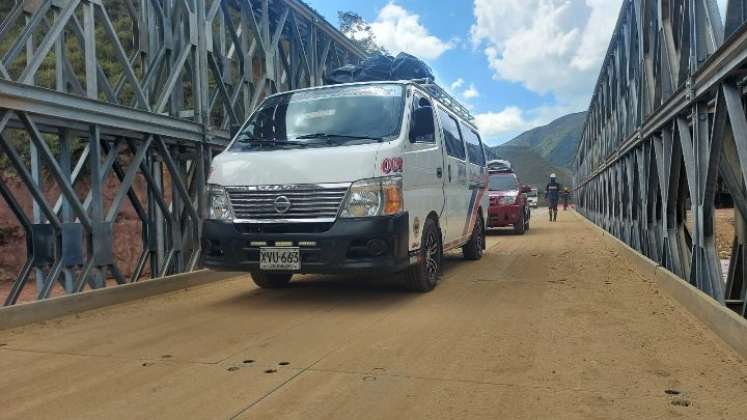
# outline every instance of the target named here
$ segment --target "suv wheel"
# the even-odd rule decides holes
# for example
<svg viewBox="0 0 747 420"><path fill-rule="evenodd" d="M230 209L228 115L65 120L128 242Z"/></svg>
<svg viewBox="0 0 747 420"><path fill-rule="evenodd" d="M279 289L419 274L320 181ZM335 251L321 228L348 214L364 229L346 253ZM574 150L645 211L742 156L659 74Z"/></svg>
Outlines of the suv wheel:
<svg viewBox="0 0 747 420"><path fill-rule="evenodd" d="M485 242L483 223L482 218L478 215L471 237L468 243L463 246L462 249L464 258L468 260L478 260L482 258Z"/></svg>
<svg viewBox="0 0 747 420"><path fill-rule="evenodd" d="M251 277L254 282L258 287L263 288L273 289L282 288L287 286L291 279L293 274L287 273L269 273L260 271L256 271L251 273Z"/></svg>
<svg viewBox="0 0 747 420"><path fill-rule="evenodd" d="M422 233L421 246L418 257L418 262L404 271L404 282L407 289L416 292L427 292L433 290L438 282L441 268L442 253L441 234L434 220L429 218L424 223Z"/></svg>
<svg viewBox="0 0 747 420"><path fill-rule="evenodd" d="M517 234L521 235L525 233L527 226L526 213L522 212L521 220L514 225L514 233Z"/></svg>

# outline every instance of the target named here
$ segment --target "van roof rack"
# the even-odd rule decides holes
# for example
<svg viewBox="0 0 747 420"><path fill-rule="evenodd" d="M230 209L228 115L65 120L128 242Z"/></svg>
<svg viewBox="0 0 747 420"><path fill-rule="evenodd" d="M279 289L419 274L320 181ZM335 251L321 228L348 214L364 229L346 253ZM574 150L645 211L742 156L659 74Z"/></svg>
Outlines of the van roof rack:
<svg viewBox="0 0 747 420"><path fill-rule="evenodd" d="M425 78L423 79L413 79L412 82L421 86L425 89L432 95L438 99L463 118L470 122L474 122L474 118L467 108L450 95L442 88L435 83L433 79L429 78Z"/></svg>

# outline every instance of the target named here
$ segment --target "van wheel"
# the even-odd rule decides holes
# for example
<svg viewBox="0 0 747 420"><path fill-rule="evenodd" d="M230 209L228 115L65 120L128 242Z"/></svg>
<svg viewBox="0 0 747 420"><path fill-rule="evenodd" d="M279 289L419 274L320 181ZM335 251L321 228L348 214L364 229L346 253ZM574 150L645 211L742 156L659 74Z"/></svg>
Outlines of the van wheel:
<svg viewBox="0 0 747 420"><path fill-rule="evenodd" d="M427 292L433 290L438 282L441 268L442 252L441 235L434 220L429 218L425 221L422 232L421 247L418 257L418 262L414 265L406 269L404 273L404 282L407 289L416 292Z"/></svg>
<svg viewBox="0 0 747 420"><path fill-rule="evenodd" d="M251 272L251 276L254 282L258 287L263 288L274 289L286 287L292 278L292 274L288 273L270 273L259 271Z"/></svg>
<svg viewBox="0 0 747 420"><path fill-rule="evenodd" d="M470 240L462 248L464 258L468 260L478 260L482 258L484 247L484 232L482 218L478 215Z"/></svg>
<svg viewBox="0 0 747 420"><path fill-rule="evenodd" d="M523 213L520 221L514 225L514 233L520 235L524 234L527 228L528 223L527 223L526 219L526 215Z"/></svg>

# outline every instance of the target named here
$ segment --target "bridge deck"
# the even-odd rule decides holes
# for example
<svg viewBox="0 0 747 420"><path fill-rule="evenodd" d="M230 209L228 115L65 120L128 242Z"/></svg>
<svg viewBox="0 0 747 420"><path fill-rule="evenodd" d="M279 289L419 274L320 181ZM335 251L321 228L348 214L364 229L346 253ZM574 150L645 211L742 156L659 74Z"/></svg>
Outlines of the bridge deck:
<svg viewBox="0 0 747 420"><path fill-rule="evenodd" d="M245 277L0 332L0 418L385 418L606 418L747 418L747 364L720 340L614 250L610 243L571 213L561 213L560 222L550 225L538 211L526 236L491 235L487 257L475 264L450 257L440 288L427 295L406 294L391 286L340 279L307 278L284 291L264 291L253 288ZM668 388L683 392L676 396L665 393Z"/></svg>

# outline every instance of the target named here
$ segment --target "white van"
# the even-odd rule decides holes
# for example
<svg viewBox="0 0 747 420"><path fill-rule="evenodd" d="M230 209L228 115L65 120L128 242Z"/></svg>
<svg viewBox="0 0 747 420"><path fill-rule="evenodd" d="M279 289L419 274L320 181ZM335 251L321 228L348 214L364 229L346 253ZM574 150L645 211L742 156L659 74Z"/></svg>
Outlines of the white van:
<svg viewBox="0 0 747 420"><path fill-rule="evenodd" d="M257 286L271 288L286 286L294 273L342 273L346 272L401 273L408 289L427 292L437 285L443 252L461 247L466 259L479 259L485 248L484 222L488 206L486 158L480 136L467 110L435 85L422 80L341 84L286 92L267 97L239 131L225 151L214 158L209 179L209 215L202 227L202 263L206 268L250 272Z"/></svg>

